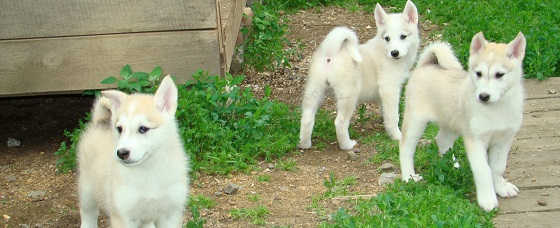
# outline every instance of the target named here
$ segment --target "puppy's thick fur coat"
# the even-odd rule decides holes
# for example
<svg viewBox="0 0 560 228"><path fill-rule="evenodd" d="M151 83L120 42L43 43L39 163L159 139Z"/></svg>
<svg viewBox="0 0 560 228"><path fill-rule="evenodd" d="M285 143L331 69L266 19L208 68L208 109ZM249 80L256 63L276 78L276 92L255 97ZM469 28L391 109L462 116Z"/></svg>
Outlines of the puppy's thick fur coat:
<svg viewBox="0 0 560 228"><path fill-rule="evenodd" d="M430 45L421 54L417 65L406 87L406 104L403 122L403 137L400 143L400 161L403 180L418 180L422 178L414 172L413 158L417 142L421 136L427 123L434 122L439 125L439 132L436 138L440 154L444 154L454 143L458 136L462 136L464 140L467 156L471 166L476 187L478 204L484 209L488 211L498 206L496 194L503 197L512 197L518 194L518 188L503 177L510 147L515 135L521 126L524 95L522 80L522 63L525 52L526 40L521 32L510 44L492 43L486 41L482 33L474 35L470 48L469 71L464 71L448 43L437 42Z"/></svg>
<svg viewBox="0 0 560 228"><path fill-rule="evenodd" d="M78 148L79 174L79 187L81 227L96 227L100 208L109 215L112 227L177 227L181 227L188 194L188 162L174 117L177 106L177 88L168 75L162 82L155 95L139 94L128 95L117 90L103 91L101 97L95 102L92 114L92 119L86 130L81 136Z"/></svg>
<svg viewBox="0 0 560 228"><path fill-rule="evenodd" d="M309 75L303 96L299 148L311 148L311 137L316 113L328 85L333 88L337 103L337 116L335 120L336 131L339 147L345 150L353 149L357 142L349 138L348 129L352 115L358 103L373 101L382 105L384 122L387 132L395 139L401 139L401 133L398 127L399 118L398 114L400 93L403 82L408 78L410 69L416 59L419 44L418 15L416 7L412 2L408 1L402 13L388 15L378 3L375 10L375 19L377 27L377 32L376 36L360 46L356 34L351 30L345 27L337 27L330 32L313 55Z"/></svg>

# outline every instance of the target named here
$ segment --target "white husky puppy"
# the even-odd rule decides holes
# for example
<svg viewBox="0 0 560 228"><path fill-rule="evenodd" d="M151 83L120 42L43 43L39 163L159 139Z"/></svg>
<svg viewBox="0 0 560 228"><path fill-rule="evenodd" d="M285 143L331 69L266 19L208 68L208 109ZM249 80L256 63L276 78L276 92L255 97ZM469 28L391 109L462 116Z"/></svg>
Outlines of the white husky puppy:
<svg viewBox="0 0 560 228"><path fill-rule="evenodd" d="M403 83L408 77L410 69L416 59L419 42L418 15L416 6L408 0L402 13L392 14L387 14L378 3L374 12L377 28L376 36L360 46L356 34L351 30L345 27L337 27L330 32L313 55L309 75L303 97L299 148L310 148L315 115L323 97L325 89L329 86L333 88L337 103L337 115L335 121L336 131L339 147L345 150L352 149L357 143L349 138L348 129L352 115L358 103L373 101L382 105L384 122L387 132L395 139L401 139L401 133L398 127L399 116L398 116L400 92Z"/></svg>
<svg viewBox="0 0 560 228"><path fill-rule="evenodd" d="M177 89L171 78L167 76L163 80L155 95L139 94L128 95L116 90L103 91L101 97L95 102L92 113L92 119L86 130L82 135L78 146L79 176L79 187L81 227L96 227L100 208L110 216L112 227L173 227L177 228L181 227L188 194L188 161L178 131L175 116L177 105Z"/></svg>
<svg viewBox="0 0 560 228"><path fill-rule="evenodd" d="M526 40L521 32L510 44L493 43L487 42L481 32L474 36L470 47L469 68L468 72L464 71L449 45L441 42L433 43L421 54L417 65L406 87L406 104L403 122L403 137L400 143L400 160L403 179L407 181L412 177L415 181L422 178L414 172L413 158L417 142L421 136L427 123L431 121L436 122L440 129L436 139L440 154L444 154L453 144L458 136L463 136L467 155L473 174L476 187L478 204L484 209L488 211L498 206L496 194L503 197L512 197L518 194L518 188L503 177L510 147L515 135L521 126L524 95L522 80L522 62L525 54Z"/></svg>

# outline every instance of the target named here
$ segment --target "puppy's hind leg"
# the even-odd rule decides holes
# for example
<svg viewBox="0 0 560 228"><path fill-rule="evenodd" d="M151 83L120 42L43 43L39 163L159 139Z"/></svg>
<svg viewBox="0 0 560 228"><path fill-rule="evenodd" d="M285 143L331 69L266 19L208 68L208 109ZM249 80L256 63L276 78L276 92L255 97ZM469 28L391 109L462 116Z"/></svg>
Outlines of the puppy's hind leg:
<svg viewBox="0 0 560 228"><path fill-rule="evenodd" d="M453 145L455 141L458 137L458 135L447 129L442 127L440 127L439 131L436 137L436 141L438 146L439 153L440 155L444 155Z"/></svg>
<svg viewBox="0 0 560 228"><path fill-rule="evenodd" d="M356 89L350 88L339 88L335 88L337 104L337 115L335 119L335 124L337 139L339 144L339 148L343 150L350 150L358 143L354 140L350 139L348 130L353 112L356 107L359 95Z"/></svg>
<svg viewBox="0 0 560 228"><path fill-rule="evenodd" d="M492 146L489 151L489 164L492 171L493 181L495 190L498 195L502 197L512 197L518 195L519 189L515 185L509 182L503 177L506 167L508 154L513 140L513 136L507 136Z"/></svg>
<svg viewBox="0 0 560 228"><path fill-rule="evenodd" d="M440 127L439 131L436 137L436 141L437 143L440 156L443 156L453 145L458 136L457 134L450 130L442 127ZM455 156L453 155L454 166L455 168L459 168L460 166L458 162L456 160Z"/></svg>
<svg viewBox="0 0 560 228"><path fill-rule="evenodd" d="M424 131L427 121L422 118L418 116L413 116L410 112L410 108L407 108L404 115L403 124L403 135L399 147L399 157L401 168L401 176L404 181L408 181L411 179L415 181L423 180L421 176L415 173L414 166L414 156L416 148L417 143Z"/></svg>
<svg viewBox="0 0 560 228"><path fill-rule="evenodd" d="M303 149L309 149L312 145L311 139L315 118L316 112L322 100L327 84L326 78L322 77L319 75L314 75L310 74L304 93L303 97L302 106L302 115L300 129L300 136L299 147Z"/></svg>

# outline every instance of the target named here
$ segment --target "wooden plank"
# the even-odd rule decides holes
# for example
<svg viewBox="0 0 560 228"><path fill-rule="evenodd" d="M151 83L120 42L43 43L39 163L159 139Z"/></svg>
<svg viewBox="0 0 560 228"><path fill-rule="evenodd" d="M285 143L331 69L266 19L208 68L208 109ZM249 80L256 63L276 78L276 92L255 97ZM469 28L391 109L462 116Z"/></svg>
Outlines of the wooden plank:
<svg viewBox="0 0 560 228"><path fill-rule="evenodd" d="M560 110L560 97L550 97L552 98L538 99L534 99L526 100L524 108L524 113L527 114L532 114L541 112L552 111L556 111Z"/></svg>
<svg viewBox="0 0 560 228"><path fill-rule="evenodd" d="M241 21L243 14L243 10L246 4L246 0L234 0L234 2L229 13L228 21L226 25L224 33L225 39L224 44L225 48L224 52L225 58L225 72L229 72L232 60L239 31L240 31Z"/></svg>
<svg viewBox="0 0 560 228"><path fill-rule="evenodd" d="M524 124L521 128L519 132L517 133L516 138L521 139L541 138L542 137L556 137L560 136L560 128L556 125L552 125L530 124Z"/></svg>
<svg viewBox="0 0 560 228"><path fill-rule="evenodd" d="M546 165L536 164L532 167L516 167L516 164L510 164L506 170L506 178L514 184L519 187L533 187L552 186L556 186L560 184L560 164L558 163L551 165Z"/></svg>
<svg viewBox="0 0 560 228"><path fill-rule="evenodd" d="M220 75L224 75L225 73L225 58L224 51L225 53L224 41L223 26L221 18L222 16L222 9L221 11L222 5L222 1L218 0L216 0L216 10L217 14L216 15L216 19L218 27L217 37L219 46L218 47L220 62Z"/></svg>
<svg viewBox="0 0 560 228"><path fill-rule="evenodd" d="M207 31L187 31L112 35L20 40L0 41L0 91L0 95L19 95L31 93L59 92L103 88L98 82L109 75L117 75L124 64L130 64L135 71L150 71L154 66L159 65L168 73L175 75L181 82L190 78L192 73L199 69L207 70L214 74L219 73L220 64L218 55L217 30Z"/></svg>
<svg viewBox="0 0 560 228"><path fill-rule="evenodd" d="M542 151L546 152L554 150L560 150L560 136L550 136L546 137L526 138L523 139L519 138L515 140L514 145L512 151L516 150L520 153L525 153L529 151L534 151L538 152Z"/></svg>
<svg viewBox="0 0 560 228"><path fill-rule="evenodd" d="M150 0L138 0L134 1L122 0L67 0L63 1L55 0L15 0L13 1L0 1L0 39L71 36L95 34L106 34L153 31L161 31L195 29L217 29L215 0L160 0L156 1Z"/></svg>
<svg viewBox="0 0 560 228"><path fill-rule="evenodd" d="M541 211L560 210L560 188L544 188L542 189L529 189L521 190L519 194L515 197L511 198L500 198L499 204L500 210L499 214L515 213L533 211ZM546 205L539 205L536 201L541 201L546 203Z"/></svg>
<svg viewBox="0 0 560 228"><path fill-rule="evenodd" d="M543 81L539 81L535 79L528 79L524 80L525 87L527 96L527 99L535 99L555 97L560 97L560 77L552 77ZM556 92L555 94L551 94L548 90L555 90Z"/></svg>
<svg viewBox="0 0 560 228"><path fill-rule="evenodd" d="M515 227L530 228L555 228L560 227L560 211L553 211L549 212L532 212L516 214L510 214L498 215L494 220L495 227L500 228L511 228Z"/></svg>
<svg viewBox="0 0 560 228"><path fill-rule="evenodd" d="M520 151L512 151L511 154L510 163L509 161L510 166L527 168L526 167L544 166L556 164L560 165L560 150L556 149L551 150L542 150Z"/></svg>

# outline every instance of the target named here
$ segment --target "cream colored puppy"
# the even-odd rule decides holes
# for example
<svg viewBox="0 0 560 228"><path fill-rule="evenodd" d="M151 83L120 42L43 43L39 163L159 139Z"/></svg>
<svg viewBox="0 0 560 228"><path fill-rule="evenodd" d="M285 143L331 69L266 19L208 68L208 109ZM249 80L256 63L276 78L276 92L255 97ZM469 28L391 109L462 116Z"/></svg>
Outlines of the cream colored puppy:
<svg viewBox="0 0 560 228"><path fill-rule="evenodd" d="M406 104L403 122L403 137L400 143L400 159L402 176L405 181L411 179L418 180L422 178L414 172L413 158L417 142L421 136L427 123L434 122L438 124L440 130L436 138L440 154L444 154L453 144L459 135L464 139L467 156L471 166L476 187L478 204L484 209L488 211L498 206L496 194L503 197L512 197L518 194L518 188L503 177L510 147L515 135L521 127L524 96L522 64L525 52L526 40L521 32L508 44L487 42L481 32L473 37L470 48L469 67L468 71L464 71L448 43L433 43L421 54L417 65L406 87Z"/></svg>
<svg viewBox="0 0 560 228"><path fill-rule="evenodd" d="M337 139L341 149L348 150L353 148L358 142L349 138L348 129L352 115L358 103L373 101L382 105L384 124L387 132L395 139L401 139L401 133L398 127L399 115L399 101L402 84L408 78L410 69L416 60L419 43L418 16L416 6L408 0L402 13L387 14L378 3L375 10L375 19L377 27L377 35L365 43L360 45L356 34L351 30L345 27L334 28L327 36L313 55L308 78L303 97L299 148L311 148L311 138L316 112L322 100L325 91L328 86L333 88L337 103L337 115L335 121Z"/></svg>
<svg viewBox="0 0 560 228"><path fill-rule="evenodd" d="M175 120L175 113L177 106L177 88L168 75L162 82L155 95L139 94L128 95L116 90L103 91L101 97L96 101L92 113L92 120L81 137L78 147L80 212L82 228L97 227L97 221L100 209L110 216L111 227L182 227L183 216L188 194L188 162Z"/></svg>

